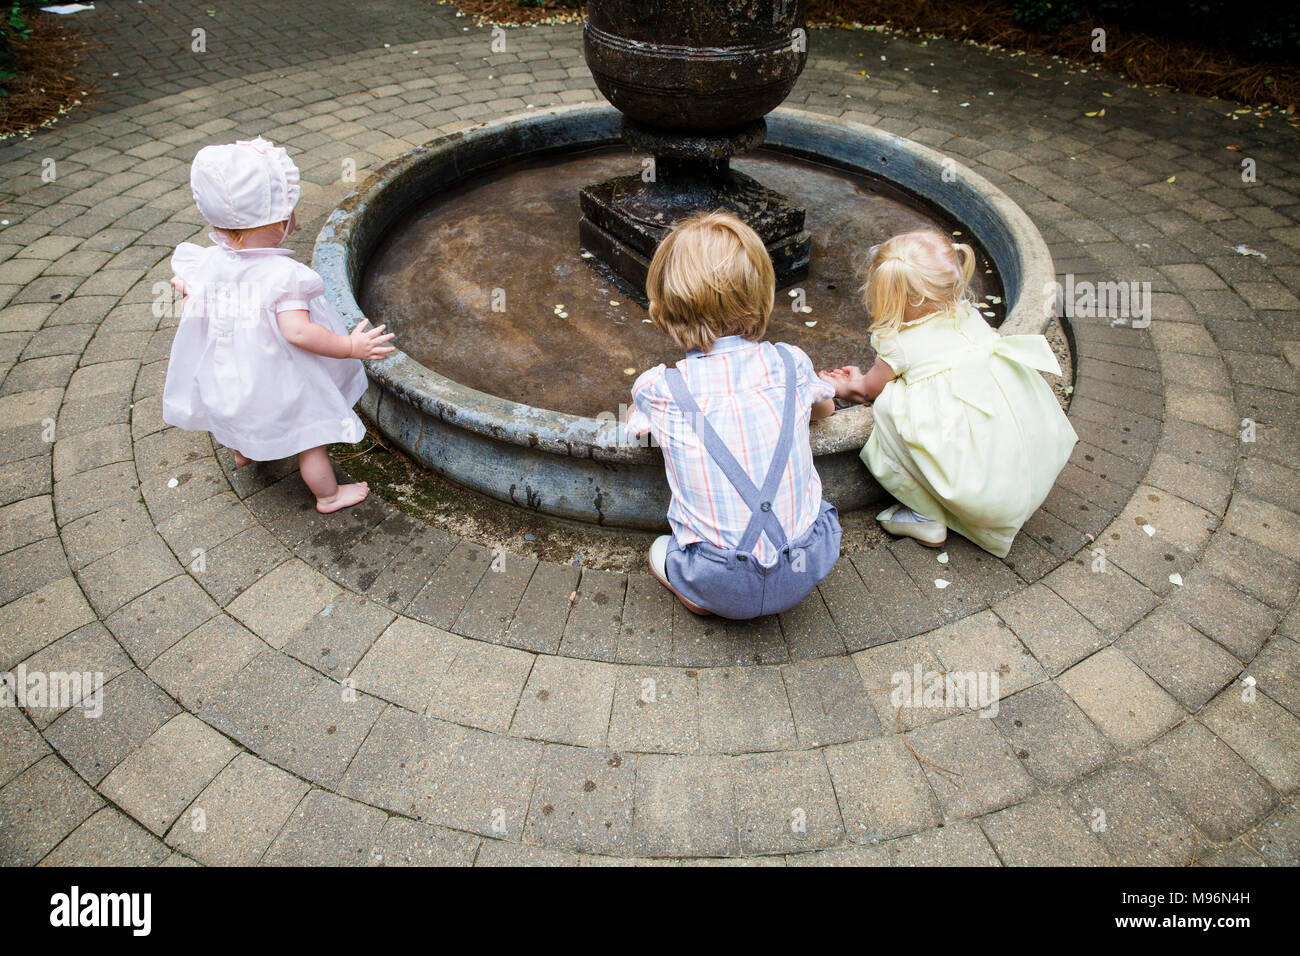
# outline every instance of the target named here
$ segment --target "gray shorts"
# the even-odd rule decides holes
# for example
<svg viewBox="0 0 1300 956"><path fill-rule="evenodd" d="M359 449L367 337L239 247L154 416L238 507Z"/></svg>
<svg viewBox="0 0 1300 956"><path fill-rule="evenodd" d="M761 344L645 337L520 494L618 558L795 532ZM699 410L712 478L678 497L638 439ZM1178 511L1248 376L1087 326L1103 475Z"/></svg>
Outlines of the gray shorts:
<svg viewBox="0 0 1300 956"><path fill-rule="evenodd" d="M751 554L721 549L707 542L696 542L681 548L674 537L669 544L665 564L668 580L674 590L689 601L722 617L743 620L782 612L793 607L809 594L834 566L840 551L841 531L836 508L823 500L817 519L799 539L783 549L777 562L771 567L762 567Z"/></svg>

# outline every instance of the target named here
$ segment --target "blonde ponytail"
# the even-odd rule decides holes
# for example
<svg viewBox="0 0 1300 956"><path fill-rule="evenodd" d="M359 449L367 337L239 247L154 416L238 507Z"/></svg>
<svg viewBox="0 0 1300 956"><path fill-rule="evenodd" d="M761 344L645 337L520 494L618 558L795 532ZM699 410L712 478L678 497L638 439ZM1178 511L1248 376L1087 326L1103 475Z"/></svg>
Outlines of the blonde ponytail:
<svg viewBox="0 0 1300 956"><path fill-rule="evenodd" d="M954 242L953 247L959 258L959 266L963 281L963 285L968 286L973 276L975 265L975 254L973 248L968 244L964 243L958 244Z"/></svg>
<svg viewBox="0 0 1300 956"><path fill-rule="evenodd" d="M872 320L869 330L873 332L892 332L901 327L908 307L915 309L930 303L934 311L953 312L967 296L968 285L974 272L976 254L970 245L953 243L946 237L932 230L920 230L893 237L870 250L870 264L862 290L863 304Z"/></svg>

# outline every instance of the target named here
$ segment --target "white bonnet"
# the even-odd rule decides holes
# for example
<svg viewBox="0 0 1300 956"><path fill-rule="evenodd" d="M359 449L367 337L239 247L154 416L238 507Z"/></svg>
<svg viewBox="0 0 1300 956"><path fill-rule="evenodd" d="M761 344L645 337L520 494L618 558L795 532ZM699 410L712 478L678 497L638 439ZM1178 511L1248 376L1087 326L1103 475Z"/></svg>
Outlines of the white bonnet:
<svg viewBox="0 0 1300 956"><path fill-rule="evenodd" d="M192 162L191 183L194 200L205 219L214 227L232 229L247 229L287 220L300 198L300 172L284 149L259 136L255 140L203 147Z"/></svg>

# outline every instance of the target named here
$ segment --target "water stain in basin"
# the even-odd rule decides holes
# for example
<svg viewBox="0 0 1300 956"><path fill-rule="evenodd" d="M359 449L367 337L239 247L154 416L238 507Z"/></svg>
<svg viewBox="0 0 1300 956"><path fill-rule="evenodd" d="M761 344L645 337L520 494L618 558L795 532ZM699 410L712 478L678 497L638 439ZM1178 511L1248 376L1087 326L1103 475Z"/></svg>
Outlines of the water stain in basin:
<svg viewBox="0 0 1300 956"><path fill-rule="evenodd" d="M369 318L397 332L397 344L420 363L469 387L549 410L592 416L627 405L635 372L682 356L650 323L647 312L583 261L577 235L579 189L585 184L640 170L639 157L618 147L512 164L471 179L450 194L432 198L392 228L364 268L358 299ZM932 226L970 242L970 232L927 204L881 181L762 150L734 161L733 165L805 206L813 244L809 276L796 285L800 299L778 290L767 337L804 348L818 367L869 365L873 358L859 292L862 261L871 246L896 233ZM983 303L985 294L1003 299L1002 285L979 247L973 293ZM1001 322L1004 305L987 305L992 325Z"/></svg>

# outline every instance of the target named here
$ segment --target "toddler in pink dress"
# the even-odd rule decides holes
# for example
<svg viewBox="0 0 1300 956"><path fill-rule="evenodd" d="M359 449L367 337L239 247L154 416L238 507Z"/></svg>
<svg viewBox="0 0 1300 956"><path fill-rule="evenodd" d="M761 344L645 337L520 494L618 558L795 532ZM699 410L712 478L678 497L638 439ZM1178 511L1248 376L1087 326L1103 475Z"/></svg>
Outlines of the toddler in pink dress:
<svg viewBox="0 0 1300 956"><path fill-rule="evenodd" d="M299 171L284 149L262 138L201 149L192 164L191 186L198 209L213 227L211 247L182 242L172 256L173 284L184 295L182 313L171 350L163 397L163 421L184 429L205 431L234 452L236 466L298 455L301 474L323 514L358 504L369 494L366 482L338 485L326 444L361 441L365 429L353 409L368 384L361 360L380 359L393 351L383 325L372 330L365 319L348 333L343 320L324 297L324 283L316 272L295 260L281 245L294 227L293 211L300 195Z"/></svg>

